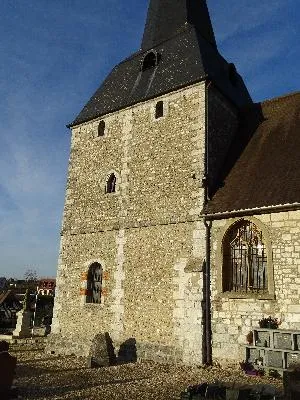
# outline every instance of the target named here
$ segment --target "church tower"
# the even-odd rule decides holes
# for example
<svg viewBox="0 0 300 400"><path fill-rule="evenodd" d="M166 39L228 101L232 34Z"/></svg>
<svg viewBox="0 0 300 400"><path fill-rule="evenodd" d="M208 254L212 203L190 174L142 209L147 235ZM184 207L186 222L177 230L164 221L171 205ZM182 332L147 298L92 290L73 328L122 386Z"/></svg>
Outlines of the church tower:
<svg viewBox="0 0 300 400"><path fill-rule="evenodd" d="M205 261L205 227L201 212L209 196L214 190L215 182L238 124L238 110L252 101L242 79L233 65L227 62L219 53L205 0L151 0L140 50L116 66L70 125L72 132L71 150L62 230L53 326L49 345L55 352L87 355L93 338L100 333L108 333L113 342L116 356L121 353L130 359L142 358L165 362L174 361L199 365L203 358L203 265Z"/></svg>

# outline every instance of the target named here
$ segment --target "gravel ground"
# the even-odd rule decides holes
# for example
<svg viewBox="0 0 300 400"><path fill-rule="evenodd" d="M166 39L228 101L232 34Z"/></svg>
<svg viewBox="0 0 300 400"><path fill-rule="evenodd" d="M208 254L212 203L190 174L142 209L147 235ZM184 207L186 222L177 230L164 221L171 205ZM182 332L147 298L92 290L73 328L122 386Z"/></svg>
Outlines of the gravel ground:
<svg viewBox="0 0 300 400"><path fill-rule="evenodd" d="M265 377L249 377L237 368L231 368L223 369L219 367L192 367L173 365L164 365L147 362L114 366L105 368L89 369L85 366L85 359L73 357L63 357L45 354L42 345L36 344L18 345L11 345L10 353L18 358L15 385L18 389L22 399L63 399L122 400L126 399L135 400L170 400L180 399L180 393L189 385L219 381L240 385L247 384L257 385L266 384L275 385L280 391L282 388L282 380Z"/></svg>

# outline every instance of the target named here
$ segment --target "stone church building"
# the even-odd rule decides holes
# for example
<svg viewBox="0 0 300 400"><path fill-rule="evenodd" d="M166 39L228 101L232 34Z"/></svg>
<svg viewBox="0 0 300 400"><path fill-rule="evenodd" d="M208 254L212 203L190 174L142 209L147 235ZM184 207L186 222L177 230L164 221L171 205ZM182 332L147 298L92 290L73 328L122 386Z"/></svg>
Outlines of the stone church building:
<svg viewBox="0 0 300 400"><path fill-rule="evenodd" d="M53 324L48 346L57 353L87 355L93 338L100 333L107 333L111 339L116 353L122 348L136 354L136 359L197 364L229 360L240 361L245 358L246 336L262 317L272 316L281 319L281 328L300 329L300 92L254 104L234 64L227 62L219 53L205 0L151 0L140 50L130 56L115 67L69 127L72 132L71 148L62 231Z"/></svg>

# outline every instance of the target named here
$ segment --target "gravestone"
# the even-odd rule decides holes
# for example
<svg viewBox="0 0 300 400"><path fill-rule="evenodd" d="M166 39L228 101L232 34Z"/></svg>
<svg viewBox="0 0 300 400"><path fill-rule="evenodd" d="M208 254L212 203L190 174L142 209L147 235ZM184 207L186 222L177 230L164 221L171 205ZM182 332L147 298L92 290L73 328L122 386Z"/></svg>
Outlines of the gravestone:
<svg viewBox="0 0 300 400"><path fill-rule="evenodd" d="M17 359L8 353L9 346L6 341L1 341L0 344L0 399L3 400L7 399L12 398L12 391L11 389L15 373L16 363Z"/></svg>
<svg viewBox="0 0 300 400"><path fill-rule="evenodd" d="M283 371L283 382L285 399L288 400L299 400L300 398L300 371L299 367L296 368Z"/></svg>
<svg viewBox="0 0 300 400"><path fill-rule="evenodd" d="M205 397L209 399L222 400L226 400L226 387L219 384L208 384L208 386L206 390Z"/></svg>
<svg viewBox="0 0 300 400"><path fill-rule="evenodd" d="M205 396L208 385L207 383L202 383L204 384L189 386L186 390L186 391L181 393L181 400L201 399L205 399Z"/></svg>
<svg viewBox="0 0 300 400"><path fill-rule="evenodd" d="M24 297L22 310L17 313L17 322L15 330L13 332L13 337L17 337L22 338L30 337L32 332L30 327L31 325L31 321L32 313L30 310L30 294L28 289L27 289Z"/></svg>
<svg viewBox="0 0 300 400"><path fill-rule="evenodd" d="M22 310L17 313L17 322L15 330L13 332L13 337L17 337L22 338L30 337L32 332L31 331L31 326L30 328L31 322L31 318L32 314L31 311Z"/></svg>
<svg viewBox="0 0 300 400"><path fill-rule="evenodd" d="M226 400L244 400L249 398L251 390L250 388L241 387L237 387L233 386L235 387L227 387L226 390Z"/></svg>
<svg viewBox="0 0 300 400"><path fill-rule="evenodd" d="M87 363L88 368L93 368L109 366L115 364L115 357L112 342L108 334L109 333L99 333L93 338L90 349L88 358Z"/></svg>
<svg viewBox="0 0 300 400"><path fill-rule="evenodd" d="M181 395L180 400L278 400L283 400L283 399L282 394L277 392L275 387L268 385L242 385L219 383L204 383L199 385L189 386ZM299 399L300 397L296 397L290 400ZM286 400L285 396L284 400Z"/></svg>

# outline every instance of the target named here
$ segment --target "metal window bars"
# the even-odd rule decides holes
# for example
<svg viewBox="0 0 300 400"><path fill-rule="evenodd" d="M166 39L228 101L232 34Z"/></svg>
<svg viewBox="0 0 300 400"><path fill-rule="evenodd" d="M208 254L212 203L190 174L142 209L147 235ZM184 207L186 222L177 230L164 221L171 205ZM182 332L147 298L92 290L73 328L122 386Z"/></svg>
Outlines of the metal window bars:
<svg viewBox="0 0 300 400"><path fill-rule="evenodd" d="M262 232L257 228L255 224L249 221L243 221L242 223L234 227L230 236L235 238L229 242L230 249L230 269L229 273L230 277L228 284L228 290L236 292L256 292L263 293L267 292L267 259L265 245L263 241Z"/></svg>

